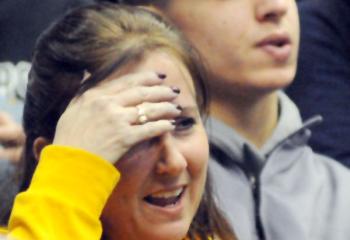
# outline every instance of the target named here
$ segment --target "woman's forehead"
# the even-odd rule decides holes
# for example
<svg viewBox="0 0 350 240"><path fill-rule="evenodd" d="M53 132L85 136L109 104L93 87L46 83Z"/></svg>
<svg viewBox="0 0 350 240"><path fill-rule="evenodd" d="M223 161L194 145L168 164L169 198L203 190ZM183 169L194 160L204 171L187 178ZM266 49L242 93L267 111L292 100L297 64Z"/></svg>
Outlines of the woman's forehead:
<svg viewBox="0 0 350 240"><path fill-rule="evenodd" d="M154 52L147 53L144 58L131 69L128 70L133 72L148 71L154 71L158 73L163 73L167 75L167 76L164 82L166 85L179 87L183 91L190 93L193 96L195 91L193 80L189 71L183 62L177 57L170 53L166 51L152 51Z"/></svg>
<svg viewBox="0 0 350 240"><path fill-rule="evenodd" d="M107 78L106 81L117 79L124 75L129 74L141 72L152 72L166 74L166 77L164 81L164 85L171 87L175 87L179 88L181 92L174 102L187 107L193 107L197 106L196 101L196 92L191 74L190 74L188 69L185 65L180 59L170 52L159 50L149 52L144 55L141 60L131 62L125 65L118 69Z"/></svg>

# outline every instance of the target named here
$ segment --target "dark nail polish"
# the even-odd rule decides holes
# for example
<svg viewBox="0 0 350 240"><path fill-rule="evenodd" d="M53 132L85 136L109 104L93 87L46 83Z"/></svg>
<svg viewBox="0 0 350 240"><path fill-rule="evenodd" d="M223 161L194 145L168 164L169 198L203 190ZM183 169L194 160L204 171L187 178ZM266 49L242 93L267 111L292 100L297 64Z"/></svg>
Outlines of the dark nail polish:
<svg viewBox="0 0 350 240"><path fill-rule="evenodd" d="M175 93L179 94L180 93L180 89L177 87L171 87L172 91Z"/></svg>
<svg viewBox="0 0 350 240"><path fill-rule="evenodd" d="M183 109L180 105L177 105L176 108L177 109L180 111L184 110Z"/></svg>
<svg viewBox="0 0 350 240"><path fill-rule="evenodd" d="M166 78L166 74L160 73L156 74L159 76L157 77L163 80Z"/></svg>

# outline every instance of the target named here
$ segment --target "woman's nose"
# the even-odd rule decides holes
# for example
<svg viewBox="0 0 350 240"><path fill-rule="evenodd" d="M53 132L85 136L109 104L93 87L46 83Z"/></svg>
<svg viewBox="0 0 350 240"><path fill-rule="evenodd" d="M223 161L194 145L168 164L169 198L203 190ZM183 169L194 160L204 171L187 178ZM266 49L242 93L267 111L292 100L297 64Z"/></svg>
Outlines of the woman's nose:
<svg viewBox="0 0 350 240"><path fill-rule="evenodd" d="M288 1L295 1L293 0L257 0L255 1L256 7L255 13L256 15L256 19L260 22L269 22L267 21L278 23L288 11Z"/></svg>
<svg viewBox="0 0 350 240"><path fill-rule="evenodd" d="M177 176L187 168L187 161L185 157L181 151L181 147L174 141L172 136L169 134L168 136L164 136L161 141L162 146L161 151L160 158L156 164L156 173L162 175L168 175Z"/></svg>

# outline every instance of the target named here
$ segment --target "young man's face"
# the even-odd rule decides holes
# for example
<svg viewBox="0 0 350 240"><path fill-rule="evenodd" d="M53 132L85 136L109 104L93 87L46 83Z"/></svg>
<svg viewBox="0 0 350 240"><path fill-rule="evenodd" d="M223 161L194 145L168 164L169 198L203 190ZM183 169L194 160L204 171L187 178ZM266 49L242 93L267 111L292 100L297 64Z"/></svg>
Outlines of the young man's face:
<svg viewBox="0 0 350 240"><path fill-rule="evenodd" d="M293 80L296 69L297 54L299 45L299 23L295 0L170 0L167 8L162 10L187 36L200 52L210 67L211 77L211 84L215 87L222 87L231 86L230 89L238 94L242 92L247 93L267 92L285 87Z"/></svg>

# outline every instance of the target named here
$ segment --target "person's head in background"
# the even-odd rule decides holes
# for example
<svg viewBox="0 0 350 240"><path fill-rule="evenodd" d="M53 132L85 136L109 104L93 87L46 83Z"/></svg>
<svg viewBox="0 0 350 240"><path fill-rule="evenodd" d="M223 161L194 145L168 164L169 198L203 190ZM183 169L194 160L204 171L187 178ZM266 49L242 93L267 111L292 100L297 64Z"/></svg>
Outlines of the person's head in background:
<svg viewBox="0 0 350 240"><path fill-rule="evenodd" d="M259 135L259 130L251 134L246 133L260 122L260 126L265 126L267 121L271 126L275 124L277 117L277 98L276 90L282 89L290 84L295 76L297 56L299 44L299 26L298 15L295 0L163 0L108 0L111 2L145 6L153 8L169 18L186 36L199 51L208 67L209 71L209 83L212 95L211 114L234 127L249 139ZM266 136L262 133L259 140L253 141L260 146Z"/></svg>
<svg viewBox="0 0 350 240"><path fill-rule="evenodd" d="M25 103L24 116L24 129L27 137L24 154L24 179L22 189L27 188L36 165L38 154L34 154L35 142L38 138L44 138L49 142L53 142L58 121L72 99L78 96L87 97L84 93L99 86L102 81L123 81L125 74L132 74L136 72L151 71L166 74L164 84L181 88L181 92L174 102L184 107L183 114L175 120L176 127L174 131L135 145L116 165L122 176L121 180L106 205L101 217L105 239L181 239L187 236L191 239L206 239L217 234L222 240L234 239L234 235L216 207L211 195L210 184L207 180L208 143L200 115L205 113L207 98L204 82L205 75L196 54L191 47L174 28L164 22L157 16L143 9L109 4L98 4L75 10L60 20L41 36L35 49ZM172 192L162 190L165 186L173 186ZM172 213L172 204L182 207ZM165 208L170 208L170 214Z"/></svg>

